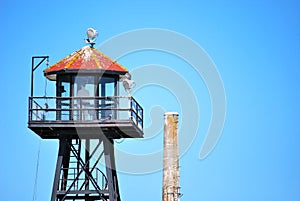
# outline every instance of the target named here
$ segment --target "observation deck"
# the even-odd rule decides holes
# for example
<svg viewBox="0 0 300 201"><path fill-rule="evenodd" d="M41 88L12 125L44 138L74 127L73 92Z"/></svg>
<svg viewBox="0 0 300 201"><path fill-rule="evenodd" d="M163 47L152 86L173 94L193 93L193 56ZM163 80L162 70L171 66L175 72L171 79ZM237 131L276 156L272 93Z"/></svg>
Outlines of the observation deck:
<svg viewBox="0 0 300 201"><path fill-rule="evenodd" d="M93 139L98 138L104 135L108 138L112 139L127 138L143 138L143 109L132 96L113 96L111 97L29 97L28 127L43 139L58 139L63 136L71 139L75 139L79 138L84 139Z"/></svg>

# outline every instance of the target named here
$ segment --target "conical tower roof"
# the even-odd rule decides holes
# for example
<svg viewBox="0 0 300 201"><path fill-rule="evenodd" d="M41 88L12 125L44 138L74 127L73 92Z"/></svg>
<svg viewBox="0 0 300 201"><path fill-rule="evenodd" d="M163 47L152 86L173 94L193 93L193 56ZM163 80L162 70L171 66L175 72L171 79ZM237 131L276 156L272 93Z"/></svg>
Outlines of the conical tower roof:
<svg viewBox="0 0 300 201"><path fill-rule="evenodd" d="M44 70L44 74L48 79L55 80L57 73L66 72L80 72L78 71L85 72L98 72L116 74L124 74L128 72L127 69L98 50L89 46L85 46L71 54L59 61L55 64Z"/></svg>

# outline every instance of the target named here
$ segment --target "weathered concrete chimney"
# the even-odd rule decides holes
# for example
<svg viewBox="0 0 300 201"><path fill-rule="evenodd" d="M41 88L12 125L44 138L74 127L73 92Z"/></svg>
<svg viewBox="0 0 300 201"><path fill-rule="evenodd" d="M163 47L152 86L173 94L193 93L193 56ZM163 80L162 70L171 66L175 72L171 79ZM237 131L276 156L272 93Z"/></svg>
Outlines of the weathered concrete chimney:
<svg viewBox="0 0 300 201"><path fill-rule="evenodd" d="M162 201L179 201L180 199L179 173L179 161L178 138L178 116L179 116L177 112L168 112L164 114L164 155L163 182L162 197Z"/></svg>

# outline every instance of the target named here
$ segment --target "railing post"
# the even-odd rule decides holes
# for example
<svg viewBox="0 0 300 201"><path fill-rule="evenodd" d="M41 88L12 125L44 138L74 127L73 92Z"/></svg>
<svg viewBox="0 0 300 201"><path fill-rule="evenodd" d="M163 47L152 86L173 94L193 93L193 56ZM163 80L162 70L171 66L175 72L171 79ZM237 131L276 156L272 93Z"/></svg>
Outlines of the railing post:
<svg viewBox="0 0 300 201"><path fill-rule="evenodd" d="M79 98L79 112L80 116L79 114L79 119L81 122L83 118L82 117L83 113L82 115L82 100L83 99Z"/></svg>
<svg viewBox="0 0 300 201"><path fill-rule="evenodd" d="M117 121L118 117L118 109L117 111L119 99L118 97L116 97L112 98L112 99L114 103L114 111L113 109L114 113L114 119L116 119Z"/></svg>
<svg viewBox="0 0 300 201"><path fill-rule="evenodd" d="M143 122L144 122L143 119L144 115L143 110L142 108L142 128L144 127L144 123Z"/></svg>
<svg viewBox="0 0 300 201"><path fill-rule="evenodd" d="M130 103L130 114L129 114L132 121L133 119L133 113L132 102L132 98L130 95L129 99Z"/></svg>
<svg viewBox="0 0 300 201"><path fill-rule="evenodd" d="M54 98L56 99L55 103L56 101L56 120L61 120L61 111L59 109L61 108L60 103L61 105L61 100L60 102L59 97Z"/></svg>
<svg viewBox="0 0 300 201"><path fill-rule="evenodd" d="M29 122L32 121L32 97L29 97L28 111L28 120Z"/></svg>

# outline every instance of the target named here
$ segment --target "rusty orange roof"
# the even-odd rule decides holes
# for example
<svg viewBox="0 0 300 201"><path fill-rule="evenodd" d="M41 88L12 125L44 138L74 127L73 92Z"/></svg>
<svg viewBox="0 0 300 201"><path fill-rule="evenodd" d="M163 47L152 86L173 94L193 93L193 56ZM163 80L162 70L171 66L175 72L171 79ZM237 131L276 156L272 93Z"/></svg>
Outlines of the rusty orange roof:
<svg viewBox="0 0 300 201"><path fill-rule="evenodd" d="M98 50L89 46L84 46L86 47L81 48L55 64L44 70L45 75L52 74L53 74L60 71L69 71L75 70L73 71L84 70L96 70L111 71L122 74L123 74L129 71L124 67L111 59Z"/></svg>

